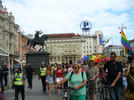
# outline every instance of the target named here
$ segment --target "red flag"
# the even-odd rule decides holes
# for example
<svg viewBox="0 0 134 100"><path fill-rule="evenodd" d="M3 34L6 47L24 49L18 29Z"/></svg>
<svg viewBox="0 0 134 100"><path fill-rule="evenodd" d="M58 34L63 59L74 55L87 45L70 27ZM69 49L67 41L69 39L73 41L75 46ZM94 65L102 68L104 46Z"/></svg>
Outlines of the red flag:
<svg viewBox="0 0 134 100"><path fill-rule="evenodd" d="M2 5L2 1L0 0L0 13L2 13L3 6Z"/></svg>
<svg viewBox="0 0 134 100"><path fill-rule="evenodd" d="M2 10L0 8L0 13L2 13Z"/></svg>

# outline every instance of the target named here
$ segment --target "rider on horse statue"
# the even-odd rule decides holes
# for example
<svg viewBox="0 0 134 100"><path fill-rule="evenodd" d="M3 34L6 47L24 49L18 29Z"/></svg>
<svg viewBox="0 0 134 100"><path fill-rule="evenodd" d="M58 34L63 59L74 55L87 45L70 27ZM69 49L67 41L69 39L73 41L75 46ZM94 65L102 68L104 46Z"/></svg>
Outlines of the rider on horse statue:
<svg viewBox="0 0 134 100"><path fill-rule="evenodd" d="M41 45L44 52L44 44L46 47L47 50L47 47L45 43L46 39L47 41L48 35L45 35L45 34L40 37L39 35L43 33L42 31L36 31L34 39L29 39L27 43L27 47L28 45L31 49L32 46L34 50L36 45Z"/></svg>

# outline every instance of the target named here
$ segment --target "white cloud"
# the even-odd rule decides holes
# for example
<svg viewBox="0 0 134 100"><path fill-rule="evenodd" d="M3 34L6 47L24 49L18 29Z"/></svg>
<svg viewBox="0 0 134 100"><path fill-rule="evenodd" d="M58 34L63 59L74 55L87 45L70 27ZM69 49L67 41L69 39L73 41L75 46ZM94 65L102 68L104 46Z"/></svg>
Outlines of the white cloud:
<svg viewBox="0 0 134 100"><path fill-rule="evenodd" d="M128 13L127 11L132 10L134 9L134 1L132 0L18 0L5 0L4 3L7 7L9 9L12 11L16 19L16 23L18 24L25 30L26 34L30 33L34 33L35 30L40 29L44 30L45 33L66 33L70 32L81 33L81 31L79 25L82 20L88 19L92 22L93 26L91 33L94 33L95 30L102 30L105 35L105 37L109 37L109 33L113 34L113 38L117 39L115 37L118 32L118 28L122 23L129 26L129 25L133 25L134 23L131 19L131 17ZM129 32L134 30L130 28Z"/></svg>

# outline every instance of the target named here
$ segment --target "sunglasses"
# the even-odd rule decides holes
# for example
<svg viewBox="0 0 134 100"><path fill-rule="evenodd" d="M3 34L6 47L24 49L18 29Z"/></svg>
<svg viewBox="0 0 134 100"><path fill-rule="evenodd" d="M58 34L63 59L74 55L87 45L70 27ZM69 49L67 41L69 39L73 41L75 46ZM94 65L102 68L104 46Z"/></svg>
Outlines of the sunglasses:
<svg viewBox="0 0 134 100"><path fill-rule="evenodd" d="M72 68L77 69L79 67L74 67Z"/></svg>

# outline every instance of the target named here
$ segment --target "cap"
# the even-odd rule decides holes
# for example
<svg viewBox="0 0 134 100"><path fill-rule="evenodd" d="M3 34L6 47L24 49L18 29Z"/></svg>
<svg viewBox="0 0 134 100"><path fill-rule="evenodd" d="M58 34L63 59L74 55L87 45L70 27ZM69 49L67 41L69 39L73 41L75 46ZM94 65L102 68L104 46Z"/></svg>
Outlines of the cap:
<svg viewBox="0 0 134 100"><path fill-rule="evenodd" d="M45 64L45 62L41 62L41 64Z"/></svg>
<svg viewBox="0 0 134 100"><path fill-rule="evenodd" d="M17 69L21 68L21 65L16 65L15 68Z"/></svg>

